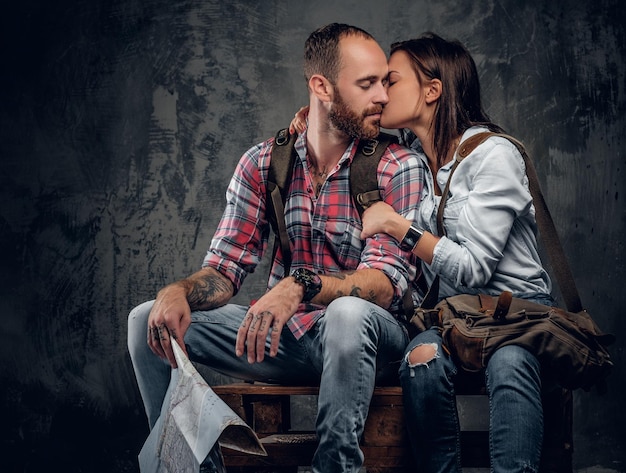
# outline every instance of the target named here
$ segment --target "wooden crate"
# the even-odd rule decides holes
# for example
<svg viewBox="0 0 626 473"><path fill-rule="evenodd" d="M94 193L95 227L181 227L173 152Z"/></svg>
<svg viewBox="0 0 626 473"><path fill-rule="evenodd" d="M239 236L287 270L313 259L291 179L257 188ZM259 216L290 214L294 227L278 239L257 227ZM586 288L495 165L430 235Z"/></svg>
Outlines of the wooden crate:
<svg viewBox="0 0 626 473"><path fill-rule="evenodd" d="M234 383L234 384L212 387L216 393L255 430L268 454L264 457L246 454L225 448L222 449L229 473L296 473L298 466L310 466L317 443L315 433L311 431L299 432L291 430L291 396L306 395L317 395L319 387L287 386L271 385L260 383ZM415 471L409 447L404 421L402 393L399 386L375 388L361 443L361 448L365 457L364 465L369 473L402 473ZM558 390L544 399L544 422L546 430L541 473L572 473L572 399L570 391ZM489 467L488 431L461 431L461 458L464 467ZM484 387L467 380L459 386L459 395L484 395Z"/></svg>

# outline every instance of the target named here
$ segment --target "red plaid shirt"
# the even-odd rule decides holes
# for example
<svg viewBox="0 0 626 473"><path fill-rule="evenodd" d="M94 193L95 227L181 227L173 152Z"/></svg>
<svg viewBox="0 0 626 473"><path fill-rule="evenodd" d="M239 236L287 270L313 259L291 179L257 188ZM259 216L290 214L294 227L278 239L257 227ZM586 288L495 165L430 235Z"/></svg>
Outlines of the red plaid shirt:
<svg viewBox="0 0 626 473"><path fill-rule="evenodd" d="M416 259L408 252L402 251L394 239L383 233L365 241L360 240L362 225L358 212L352 202L349 181L350 164L356 151L356 141L350 144L337 165L329 174L317 197L306 163L306 132L296 140L297 159L285 208L285 218L292 251L292 269L304 267L319 273L329 273L368 268L381 270L389 277L395 289L391 312L398 312L402 307L402 295L416 275ZM202 265L214 268L232 281L235 291L239 290L245 277L256 268L267 248L270 228L266 215L266 186L273 138L251 148L240 159L226 193L226 208ZM420 203L424 179L424 165L411 150L394 144L382 155L377 171L382 198L399 213L412 220ZM287 324L298 339L323 315L325 307L312 304L302 304ZM268 283L269 290L285 276L280 248L273 262Z"/></svg>

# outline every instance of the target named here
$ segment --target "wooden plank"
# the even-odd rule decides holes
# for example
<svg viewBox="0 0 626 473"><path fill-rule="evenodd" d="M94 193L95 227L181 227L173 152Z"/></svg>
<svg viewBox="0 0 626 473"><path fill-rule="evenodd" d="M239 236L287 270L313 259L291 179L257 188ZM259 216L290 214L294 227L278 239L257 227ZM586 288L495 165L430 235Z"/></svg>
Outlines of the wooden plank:
<svg viewBox="0 0 626 473"><path fill-rule="evenodd" d="M260 383L252 383L241 382L236 383L211 387L217 395L227 394L258 395L317 395L319 392L319 386L288 386ZM401 399L402 390L400 386L376 386L374 392L374 396L390 396L395 397L399 396Z"/></svg>
<svg viewBox="0 0 626 473"><path fill-rule="evenodd" d="M315 436L304 434L291 434L287 435L273 435L262 439L261 441L268 454L267 458L246 454L225 448L222 449L226 466L244 467L269 466L309 466L317 445ZM406 449L390 446L362 446L365 459L364 467L405 467L410 459Z"/></svg>
<svg viewBox="0 0 626 473"><path fill-rule="evenodd" d="M258 395L317 395L319 391L319 386L287 386L258 383L232 383L234 384L216 386L212 388L216 394L220 395L225 394Z"/></svg>

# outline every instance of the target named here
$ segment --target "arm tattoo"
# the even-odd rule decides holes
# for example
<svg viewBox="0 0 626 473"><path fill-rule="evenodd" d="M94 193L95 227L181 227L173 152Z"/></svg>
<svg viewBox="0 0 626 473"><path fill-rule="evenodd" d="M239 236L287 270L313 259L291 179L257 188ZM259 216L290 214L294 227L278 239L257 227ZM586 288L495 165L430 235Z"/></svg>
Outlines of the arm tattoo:
<svg viewBox="0 0 626 473"><path fill-rule="evenodd" d="M362 288L353 285L352 289L348 295L361 298L369 302L376 303L377 298L376 296L376 292L373 290L368 291L366 295L362 294ZM339 290L335 293L337 298L341 297L345 295L343 291Z"/></svg>
<svg viewBox="0 0 626 473"><path fill-rule="evenodd" d="M188 301L192 310L210 309L221 305L224 294L230 294L230 288L228 284L221 275L209 274L201 278L193 281L191 289L188 294Z"/></svg>
<svg viewBox="0 0 626 473"><path fill-rule="evenodd" d="M347 271L336 273L325 273L324 276L328 277L332 277L341 280L345 280L346 276L354 274L356 272L353 270L351 271Z"/></svg>
<svg viewBox="0 0 626 473"><path fill-rule="evenodd" d="M357 286L353 286L349 294L351 296L357 297L361 297L361 288Z"/></svg>
<svg viewBox="0 0 626 473"><path fill-rule="evenodd" d="M375 290L371 289L366 294L362 294L362 288L359 286L353 285L348 295L361 298L370 302L376 303L377 297ZM357 271L354 270L337 273L328 273L323 275L327 277L332 277L341 280L346 280L348 276L353 274ZM341 297L346 295L343 290L337 290L335 294L337 298Z"/></svg>

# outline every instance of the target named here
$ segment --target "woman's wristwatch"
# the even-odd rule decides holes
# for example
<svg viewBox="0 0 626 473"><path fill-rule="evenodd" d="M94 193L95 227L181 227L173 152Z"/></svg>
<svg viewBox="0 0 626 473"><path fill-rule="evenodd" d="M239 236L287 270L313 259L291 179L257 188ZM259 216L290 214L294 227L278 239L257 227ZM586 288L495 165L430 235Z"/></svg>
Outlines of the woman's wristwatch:
<svg viewBox="0 0 626 473"><path fill-rule="evenodd" d="M423 231L411 225L407 231L404 237L400 243L401 250L409 251L413 251L413 250L422 236L423 235Z"/></svg>

